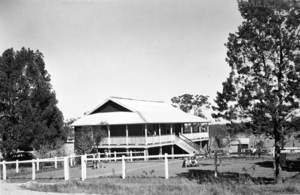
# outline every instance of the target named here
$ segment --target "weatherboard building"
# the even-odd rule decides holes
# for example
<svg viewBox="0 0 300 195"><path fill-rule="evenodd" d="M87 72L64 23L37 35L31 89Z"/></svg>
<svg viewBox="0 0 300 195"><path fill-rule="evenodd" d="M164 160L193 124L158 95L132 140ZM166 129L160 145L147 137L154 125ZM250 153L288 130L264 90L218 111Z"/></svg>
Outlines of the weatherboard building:
<svg viewBox="0 0 300 195"><path fill-rule="evenodd" d="M77 139L85 133L82 127L87 126L96 126L106 124L105 129L107 132L107 137L102 141L98 147L98 152L103 152L106 150L113 152L143 151L150 155L154 155L167 153L172 154L197 153L201 153L205 152L204 148L207 149L209 140L209 121L205 119L184 112L179 109L160 101L149 101L115 97L110 97L104 102L72 124L75 129L75 147Z"/></svg>

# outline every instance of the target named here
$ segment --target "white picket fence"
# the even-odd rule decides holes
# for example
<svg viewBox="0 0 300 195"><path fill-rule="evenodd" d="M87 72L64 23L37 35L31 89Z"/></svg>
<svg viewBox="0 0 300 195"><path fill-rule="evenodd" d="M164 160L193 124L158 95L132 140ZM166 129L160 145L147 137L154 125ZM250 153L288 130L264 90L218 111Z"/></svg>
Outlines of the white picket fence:
<svg viewBox="0 0 300 195"><path fill-rule="evenodd" d="M194 155L192 154L169 155L166 152L165 155L154 155L148 156L145 152L143 156L133 156L133 154L142 152L134 152L130 151L129 156L122 155L122 157L117 157L117 154L128 154L123 152L114 152L112 157L107 157L101 158L101 153L93 154L77 155L72 155L64 157L57 157L45 159L36 159L24 161L7 161L9 162L4 161L0 163L3 167L3 175L2 179L5 180L7 179L7 164L16 164L16 173L19 173L19 163L32 163L32 180L36 180L36 170L39 170L39 163L44 162L54 162L54 167L57 168L57 162L63 161L64 177L65 181L70 179L70 166L75 165L75 158L80 156L81 160L81 178L83 182L87 177L87 165L88 161L99 161L97 162L104 161L113 161L122 160L122 178L125 179L125 160L129 160L132 162L135 158L136 160L140 159L146 161L150 159L164 159L165 163L165 178L167 179L169 178L168 169L168 158L179 158L190 157ZM92 158L87 158L88 156L92 156ZM109 153L108 156L112 156Z"/></svg>

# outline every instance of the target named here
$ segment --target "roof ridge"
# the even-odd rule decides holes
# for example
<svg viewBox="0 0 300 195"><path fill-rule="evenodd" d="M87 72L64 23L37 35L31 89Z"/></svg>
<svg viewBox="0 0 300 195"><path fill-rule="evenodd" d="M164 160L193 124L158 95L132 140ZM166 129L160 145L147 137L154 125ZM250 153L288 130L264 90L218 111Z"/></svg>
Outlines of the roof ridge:
<svg viewBox="0 0 300 195"><path fill-rule="evenodd" d="M140 101L149 102L164 103L163 101L158 101L148 100L134 99L130 98L116 97L112 96L109 98L122 99L127 100Z"/></svg>

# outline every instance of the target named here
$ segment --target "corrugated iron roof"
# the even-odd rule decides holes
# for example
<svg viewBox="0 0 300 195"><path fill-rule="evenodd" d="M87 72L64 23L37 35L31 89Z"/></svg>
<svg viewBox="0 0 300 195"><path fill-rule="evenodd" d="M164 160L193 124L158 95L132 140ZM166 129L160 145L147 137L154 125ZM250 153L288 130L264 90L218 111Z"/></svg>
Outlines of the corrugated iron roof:
<svg viewBox="0 0 300 195"><path fill-rule="evenodd" d="M124 98L115 97L111 97L102 104L98 106L89 113L91 113L98 108L110 100L132 111L133 112L112 112L89 114L84 116L72 124L72 126L76 126L97 125L101 124L101 122L105 122L110 125L125 124L135 124L158 123L206 123L211 121L186 113L179 109L172 106L161 101L155 101L139 100Z"/></svg>
<svg viewBox="0 0 300 195"><path fill-rule="evenodd" d="M93 125L91 126L101 125L101 123L110 124L110 125L127 124L138 124L145 123L145 122L137 113L131 112L108 112L104 113L97 113L90 115L86 115L81 118L73 123L72 126L86 126Z"/></svg>

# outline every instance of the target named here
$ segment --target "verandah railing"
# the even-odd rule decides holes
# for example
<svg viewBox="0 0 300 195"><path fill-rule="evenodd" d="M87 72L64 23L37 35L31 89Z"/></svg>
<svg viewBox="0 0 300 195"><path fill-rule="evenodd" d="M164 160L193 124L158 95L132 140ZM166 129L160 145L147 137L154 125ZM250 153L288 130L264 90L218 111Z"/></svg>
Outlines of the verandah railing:
<svg viewBox="0 0 300 195"><path fill-rule="evenodd" d="M174 140L174 135L160 135L162 136L156 135L158 136L148 136L147 138L144 136L130 136L126 137L124 136L120 136L110 137L110 145L145 145L146 143L149 144L155 144L162 143L173 142ZM108 138L105 138L101 143L101 145L108 145Z"/></svg>

